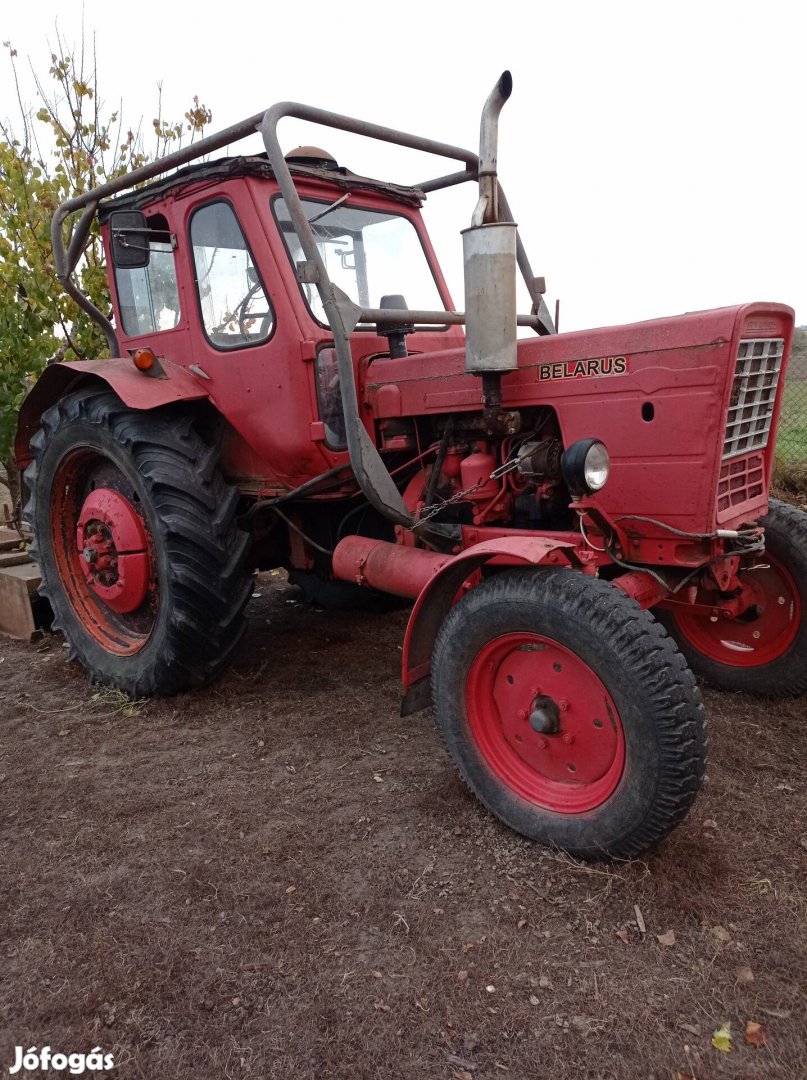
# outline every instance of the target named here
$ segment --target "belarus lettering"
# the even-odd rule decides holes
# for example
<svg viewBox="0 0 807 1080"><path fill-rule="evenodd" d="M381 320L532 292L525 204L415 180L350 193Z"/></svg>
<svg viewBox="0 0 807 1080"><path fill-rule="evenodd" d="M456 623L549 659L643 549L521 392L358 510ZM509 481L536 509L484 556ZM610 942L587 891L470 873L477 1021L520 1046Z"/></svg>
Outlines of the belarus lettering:
<svg viewBox="0 0 807 1080"><path fill-rule="evenodd" d="M564 361L556 363L538 365L538 381L589 378L603 376L621 375L628 373L628 360L625 355Z"/></svg>

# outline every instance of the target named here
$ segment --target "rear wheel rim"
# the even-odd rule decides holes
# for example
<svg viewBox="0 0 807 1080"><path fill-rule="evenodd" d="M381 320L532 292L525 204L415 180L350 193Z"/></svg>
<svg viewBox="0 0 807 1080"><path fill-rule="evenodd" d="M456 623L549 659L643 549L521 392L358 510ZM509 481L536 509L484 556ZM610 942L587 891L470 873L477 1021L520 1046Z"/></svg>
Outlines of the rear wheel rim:
<svg viewBox="0 0 807 1080"><path fill-rule="evenodd" d="M615 703L597 674L577 655L553 639L525 632L502 635L485 645L471 662L466 685L466 708L471 733L487 767L518 796L544 809L567 814L580 814L598 807L612 795L621 780L625 761L624 730ZM549 724L553 730L535 730Z"/></svg>
<svg viewBox="0 0 807 1080"><path fill-rule="evenodd" d="M744 574L744 583L751 590L758 613L732 620L682 610L675 612L676 624L685 641L702 655L711 660L728 666L744 668L762 666L781 658L794 642L801 624L802 606L800 595L791 574L780 561L766 552L764 559L767 565Z"/></svg>
<svg viewBox="0 0 807 1080"><path fill-rule="evenodd" d="M65 455L55 468L49 512L52 548L61 590L83 630L106 651L121 655L131 655L143 649L154 628L160 603L153 539L134 484L115 463L98 451L82 447Z"/></svg>

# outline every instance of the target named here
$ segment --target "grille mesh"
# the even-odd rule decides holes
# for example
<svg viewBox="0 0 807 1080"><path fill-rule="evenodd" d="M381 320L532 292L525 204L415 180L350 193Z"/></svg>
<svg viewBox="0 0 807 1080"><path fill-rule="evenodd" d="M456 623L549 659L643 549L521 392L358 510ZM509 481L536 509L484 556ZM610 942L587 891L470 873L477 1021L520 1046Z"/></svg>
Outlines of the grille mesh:
<svg viewBox="0 0 807 1080"><path fill-rule="evenodd" d="M774 407L783 351L783 338L767 339L748 339L740 342L728 415L722 456L724 460L764 448L767 444Z"/></svg>
<svg viewBox="0 0 807 1080"><path fill-rule="evenodd" d="M717 503L718 513L721 518L727 516L738 506L761 497L765 494L764 475L764 457L757 453L744 458L726 462L722 465L719 478Z"/></svg>

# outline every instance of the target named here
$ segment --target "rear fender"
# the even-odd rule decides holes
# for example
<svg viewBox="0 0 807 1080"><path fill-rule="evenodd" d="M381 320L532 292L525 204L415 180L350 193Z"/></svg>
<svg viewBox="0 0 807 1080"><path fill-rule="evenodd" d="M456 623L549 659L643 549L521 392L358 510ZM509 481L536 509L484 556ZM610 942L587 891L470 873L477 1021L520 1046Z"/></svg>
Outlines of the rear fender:
<svg viewBox="0 0 807 1080"><path fill-rule="evenodd" d="M403 650L403 679L405 693L401 709L403 717L430 705L430 660L439 627L461 591L472 587L471 577L486 563L495 558L504 559L508 565L575 567L593 572L592 568L581 561L573 544L548 538L519 536L488 540L467 549L437 572L418 596L408 623Z"/></svg>
<svg viewBox="0 0 807 1080"><path fill-rule="evenodd" d="M160 359L161 374L156 377L140 373L129 359L115 359L52 364L45 369L23 402L19 414L15 445L15 454L19 469L24 470L31 461L29 445L31 438L39 427L43 413L65 395L83 386L109 387L127 407L139 410L149 410L177 402L198 399L208 399L208 394L195 378L183 368L164 359Z"/></svg>

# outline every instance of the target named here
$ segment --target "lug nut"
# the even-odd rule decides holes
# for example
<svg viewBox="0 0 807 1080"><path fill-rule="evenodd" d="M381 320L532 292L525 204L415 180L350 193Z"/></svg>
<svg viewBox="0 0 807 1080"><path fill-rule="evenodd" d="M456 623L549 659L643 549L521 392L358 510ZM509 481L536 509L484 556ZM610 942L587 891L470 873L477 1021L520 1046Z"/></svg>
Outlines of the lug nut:
<svg viewBox="0 0 807 1080"><path fill-rule="evenodd" d="M563 734L562 739L565 745L570 745L574 743L574 735L568 732Z"/></svg>

